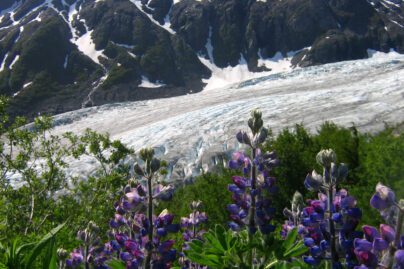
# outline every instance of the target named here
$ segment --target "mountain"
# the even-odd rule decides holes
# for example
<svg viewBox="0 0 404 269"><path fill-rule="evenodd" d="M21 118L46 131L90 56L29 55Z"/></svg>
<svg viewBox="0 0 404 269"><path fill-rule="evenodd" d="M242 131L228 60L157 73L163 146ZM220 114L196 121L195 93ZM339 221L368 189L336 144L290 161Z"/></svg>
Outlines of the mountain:
<svg viewBox="0 0 404 269"><path fill-rule="evenodd" d="M210 79L211 87L220 86L213 79L220 72L236 69L250 74L275 72L273 63L280 63L283 58L288 67L304 67L347 60L367 58L369 49L387 52L392 49L404 54L404 2L400 0L194 0L0 0L0 93L8 95L12 98L11 114L33 116L40 112L55 114L90 106L122 101L153 99L198 92L205 88ZM243 76L239 71L235 76Z"/></svg>

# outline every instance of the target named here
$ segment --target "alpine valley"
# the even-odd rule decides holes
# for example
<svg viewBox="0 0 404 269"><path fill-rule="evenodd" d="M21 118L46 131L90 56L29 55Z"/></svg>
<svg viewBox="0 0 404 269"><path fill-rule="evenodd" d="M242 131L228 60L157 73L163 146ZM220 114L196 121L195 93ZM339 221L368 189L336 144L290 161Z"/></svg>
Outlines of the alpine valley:
<svg viewBox="0 0 404 269"><path fill-rule="evenodd" d="M404 4L401 0L191 0L0 0L0 93L12 97L11 114L32 117L40 113L56 114L86 107L124 101L136 101L183 95L225 86L230 83L292 69L342 61L368 58L369 49L378 51L404 53Z"/></svg>

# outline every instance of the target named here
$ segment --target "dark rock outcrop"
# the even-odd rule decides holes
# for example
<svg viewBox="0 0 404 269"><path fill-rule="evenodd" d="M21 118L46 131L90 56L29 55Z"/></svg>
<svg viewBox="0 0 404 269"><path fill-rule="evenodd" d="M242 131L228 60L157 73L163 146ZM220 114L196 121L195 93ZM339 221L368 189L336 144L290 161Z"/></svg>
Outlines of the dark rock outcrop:
<svg viewBox="0 0 404 269"><path fill-rule="evenodd" d="M235 66L245 59L251 71L259 72L267 69L258 65L258 57L269 58L280 52L284 54L298 50L292 61L293 66L308 66L367 57L367 48L388 52L391 48L404 54L404 3L400 0L269 0L265 1L251 0L180 0L175 5L173 0L54 0L50 2L43 0L25 0L21 1L1 0L0 5L0 93L12 97L12 113L17 114L34 115L38 112L58 113L86 106L118 101L139 100L172 96L200 91L203 87L203 78L208 78L212 72L198 59L201 55L212 60L217 67ZM141 85L144 80L165 85L158 88L146 88Z"/></svg>

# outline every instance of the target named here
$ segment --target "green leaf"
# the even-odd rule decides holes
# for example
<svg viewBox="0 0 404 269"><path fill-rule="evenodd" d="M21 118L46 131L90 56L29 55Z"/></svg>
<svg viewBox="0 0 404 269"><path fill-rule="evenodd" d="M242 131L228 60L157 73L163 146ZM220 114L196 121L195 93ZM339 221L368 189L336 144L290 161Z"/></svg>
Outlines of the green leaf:
<svg viewBox="0 0 404 269"><path fill-rule="evenodd" d="M308 249L300 240L300 242L296 244L293 248L288 251L284 253L284 258L290 258L299 256L307 252L308 250Z"/></svg>
<svg viewBox="0 0 404 269"><path fill-rule="evenodd" d="M56 241L55 237L53 237L48 245L48 248L45 255L43 262L43 269L57 269L56 247Z"/></svg>
<svg viewBox="0 0 404 269"><path fill-rule="evenodd" d="M29 255L27 259L27 261L25 265L25 269L31 269L32 267L33 262L39 257L42 251L43 250L52 243L52 240L59 231L64 227L65 223L63 223L53 229L47 234L37 243L32 251Z"/></svg>
<svg viewBox="0 0 404 269"><path fill-rule="evenodd" d="M112 260L108 262L107 263L108 266L112 269L125 269L126 267L124 263L122 261L114 259L115 260Z"/></svg>
<svg viewBox="0 0 404 269"><path fill-rule="evenodd" d="M294 228L293 230L289 232L286 238L283 242L282 244L282 248L286 251L291 250L289 249L293 247L298 235L298 231L297 228Z"/></svg>

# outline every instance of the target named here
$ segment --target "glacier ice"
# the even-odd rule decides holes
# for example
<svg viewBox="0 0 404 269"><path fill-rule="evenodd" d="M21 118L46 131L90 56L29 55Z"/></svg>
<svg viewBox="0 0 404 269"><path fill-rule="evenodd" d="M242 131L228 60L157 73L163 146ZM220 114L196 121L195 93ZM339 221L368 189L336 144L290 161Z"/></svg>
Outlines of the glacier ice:
<svg viewBox="0 0 404 269"><path fill-rule="evenodd" d="M372 58L362 60L350 61L298 69L253 79L224 88L171 98L113 104L83 109L55 116L55 134L71 131L81 133L90 128L103 133L107 132L115 139L119 139L136 150L149 146L154 147L160 156L170 162L170 175L172 180L184 180L196 175L202 171L211 169L216 164L224 162L231 152L239 147L234 137L237 130L246 129L246 121L251 109L258 108L262 109L265 122L275 133L286 127L291 127L298 123L304 124L312 132L325 121L331 121L344 126L356 125L361 131L377 131L383 129L385 123L404 123L404 56L393 52L387 53L372 52ZM79 161L71 161L69 171L70 175L80 175L95 169L95 162L88 157L84 157Z"/></svg>

